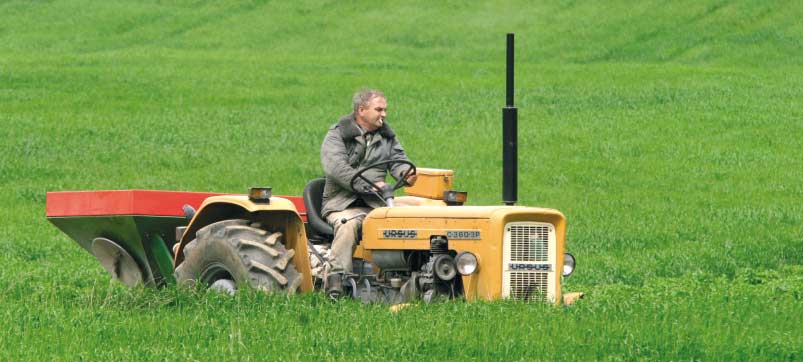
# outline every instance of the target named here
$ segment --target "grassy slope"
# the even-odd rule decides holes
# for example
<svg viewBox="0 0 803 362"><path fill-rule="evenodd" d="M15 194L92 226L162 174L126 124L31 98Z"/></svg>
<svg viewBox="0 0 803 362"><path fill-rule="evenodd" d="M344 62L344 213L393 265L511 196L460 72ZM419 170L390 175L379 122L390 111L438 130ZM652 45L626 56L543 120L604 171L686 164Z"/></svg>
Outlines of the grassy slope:
<svg viewBox="0 0 803 362"><path fill-rule="evenodd" d="M348 356L425 359L437 356L522 359L550 357L704 359L801 357L801 303L803 276L803 158L803 46L803 8L798 2L582 2L466 4L459 2L373 5L308 2L292 5L275 2L40 2L0 1L0 203L0 248L6 287L0 294L0 311L7 331L0 359L54 357L207 359L235 354L244 359L259 359L266 354L333 359ZM591 296L576 308L559 310L508 303L435 305L391 315L382 307L328 306L317 295L289 300L246 294L230 299L173 291L130 291L110 282L96 262L43 219L45 190L145 188L238 192L253 184L271 184L278 193L299 195L305 181L320 174L317 152L325 128L348 109L349 93L366 84L384 89L390 98L391 120L413 159L422 166L455 168L458 187L469 191L472 204L496 204L500 196L500 107L503 102L503 33L517 33L517 103L520 108L520 202L561 209L569 218L570 249L578 256L580 270L566 285ZM328 331L324 325L339 325L345 336Z"/></svg>

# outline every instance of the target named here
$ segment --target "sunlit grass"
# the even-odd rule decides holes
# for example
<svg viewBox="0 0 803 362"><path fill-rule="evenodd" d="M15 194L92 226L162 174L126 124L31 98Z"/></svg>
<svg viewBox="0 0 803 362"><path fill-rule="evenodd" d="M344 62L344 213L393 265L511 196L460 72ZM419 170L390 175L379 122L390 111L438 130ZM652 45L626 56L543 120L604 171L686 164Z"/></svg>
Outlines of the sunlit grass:
<svg viewBox="0 0 803 362"><path fill-rule="evenodd" d="M481 360L800 360L803 241L803 82L801 8L793 2L554 2L534 4L530 2L380 4L240 2L9 2L0 3L0 256L3 263L0 307L5 333L0 360L266 360L279 359L352 360L476 359ZM299 195L306 181L321 174L318 151L326 129L348 110L351 92L365 85L381 88L389 95L390 120L411 157L419 166L455 169L455 187L468 191L470 205L501 203L501 110L504 100L504 34L512 30L517 36L516 102L519 107L519 203L556 208L568 217L569 248L578 258L578 271L565 284L567 290L586 292L588 297L570 309L505 302L420 305L392 314L385 305L365 306L350 301L333 305L320 295L270 296L247 292L228 298L199 291L128 289L110 280L96 260L44 219L45 191L129 188L237 192L254 185L271 185L277 194Z"/></svg>

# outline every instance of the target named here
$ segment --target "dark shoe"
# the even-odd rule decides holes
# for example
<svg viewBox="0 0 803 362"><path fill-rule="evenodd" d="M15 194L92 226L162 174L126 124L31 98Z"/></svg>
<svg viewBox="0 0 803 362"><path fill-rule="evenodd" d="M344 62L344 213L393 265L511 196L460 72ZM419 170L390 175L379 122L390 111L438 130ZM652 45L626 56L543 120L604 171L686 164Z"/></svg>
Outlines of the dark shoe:
<svg viewBox="0 0 803 362"><path fill-rule="evenodd" d="M335 300L339 299L343 296L344 292L342 283L343 281L343 275L339 273L332 273L327 278L327 284L326 293L331 299Z"/></svg>

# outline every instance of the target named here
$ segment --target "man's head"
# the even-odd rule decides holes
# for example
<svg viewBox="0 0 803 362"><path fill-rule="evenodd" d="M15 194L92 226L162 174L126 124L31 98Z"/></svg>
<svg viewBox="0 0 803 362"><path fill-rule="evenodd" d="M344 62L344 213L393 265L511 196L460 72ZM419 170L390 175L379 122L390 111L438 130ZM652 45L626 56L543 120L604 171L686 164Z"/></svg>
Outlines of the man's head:
<svg viewBox="0 0 803 362"><path fill-rule="evenodd" d="M353 99L353 104L356 121L361 128L367 132L372 132L380 128L383 124L386 116L387 104L384 94L380 91L372 89L366 89L356 92Z"/></svg>

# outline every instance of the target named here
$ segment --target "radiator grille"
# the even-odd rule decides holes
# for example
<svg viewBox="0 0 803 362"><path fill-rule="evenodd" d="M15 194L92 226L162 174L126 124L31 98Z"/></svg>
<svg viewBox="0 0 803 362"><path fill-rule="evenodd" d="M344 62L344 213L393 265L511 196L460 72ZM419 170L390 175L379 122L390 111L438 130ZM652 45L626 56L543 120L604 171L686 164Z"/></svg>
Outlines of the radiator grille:
<svg viewBox="0 0 803 362"><path fill-rule="evenodd" d="M549 223L541 222L522 221L506 223L503 241L503 257L502 296L516 300L554 302L559 294L559 281L556 274L557 256L557 239L555 226Z"/></svg>
<svg viewBox="0 0 803 362"><path fill-rule="evenodd" d="M540 262L549 261L549 243L550 227L545 225L534 226L526 225L515 225L510 227L510 249L510 260L516 262Z"/></svg>
<svg viewBox="0 0 803 362"><path fill-rule="evenodd" d="M544 302L548 300L547 294L548 292L548 273L544 272L512 272L510 275L510 284L511 298L516 300L529 301L540 301Z"/></svg>

